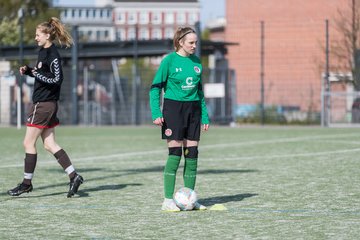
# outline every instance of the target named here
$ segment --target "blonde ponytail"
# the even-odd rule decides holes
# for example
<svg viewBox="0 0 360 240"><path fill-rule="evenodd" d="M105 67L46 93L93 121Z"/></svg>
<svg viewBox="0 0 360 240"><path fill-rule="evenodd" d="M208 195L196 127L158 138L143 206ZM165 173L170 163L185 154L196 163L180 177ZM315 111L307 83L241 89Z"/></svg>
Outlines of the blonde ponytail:
<svg viewBox="0 0 360 240"><path fill-rule="evenodd" d="M44 22L38 25L37 28L40 28L42 32L43 32L50 35L49 40L52 41L56 41L61 45L66 45L64 46L69 47L73 44L73 40L71 36L67 30L64 24L62 24L60 20L55 17L51 17L48 22Z"/></svg>

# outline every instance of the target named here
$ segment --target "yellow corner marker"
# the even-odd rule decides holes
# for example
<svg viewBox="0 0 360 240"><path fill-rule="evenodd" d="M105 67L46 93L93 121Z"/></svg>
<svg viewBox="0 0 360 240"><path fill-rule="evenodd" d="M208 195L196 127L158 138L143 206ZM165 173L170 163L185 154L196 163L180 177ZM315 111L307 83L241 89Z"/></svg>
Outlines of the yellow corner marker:
<svg viewBox="0 0 360 240"><path fill-rule="evenodd" d="M225 211L228 209L222 204L215 204L208 210L219 211Z"/></svg>

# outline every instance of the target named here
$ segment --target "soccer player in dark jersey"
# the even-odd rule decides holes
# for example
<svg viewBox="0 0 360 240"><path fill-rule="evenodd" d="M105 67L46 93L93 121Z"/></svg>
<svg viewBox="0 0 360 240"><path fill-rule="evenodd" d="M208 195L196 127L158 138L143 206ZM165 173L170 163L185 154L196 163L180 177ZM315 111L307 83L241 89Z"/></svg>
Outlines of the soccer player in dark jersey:
<svg viewBox="0 0 360 240"><path fill-rule="evenodd" d="M173 40L175 51L169 54L163 59L153 80L150 92L150 104L153 123L161 127L162 139L166 139L169 152L168 158L164 170L164 190L165 198L162 206L162 210L167 211L180 211L173 199L176 175L182 155L184 155L185 161L183 174L184 186L189 188L194 189L196 180L198 157L198 145L200 138L201 125L206 132L209 127L209 120L204 97L201 78L202 72L202 66L199 58L194 55L197 43L197 36L194 30L189 27L182 27L177 29ZM162 88L164 91L163 110L160 109L160 99ZM194 209L199 210L204 210L207 208L197 202Z"/></svg>
<svg viewBox="0 0 360 240"><path fill-rule="evenodd" d="M37 26L35 40L40 48L37 62L35 67L31 68L28 66L21 66L19 70L22 75L24 74L35 78L34 87L32 98L33 104L27 116L26 125L26 131L23 143L25 151L24 168L24 177L22 182L16 187L8 191L8 194L12 196L18 196L26 192L30 192L33 190L32 181L37 160L37 154L36 143L39 137L41 137L45 149L54 155L58 162L70 178L70 187L66 197L71 197L77 192L79 187L83 182L82 176L77 173L67 154L55 141L55 127L60 123L57 117L58 103L63 76L61 61L60 56L53 41L55 41L61 45L66 45L68 48L72 43L72 39L65 27L58 19L53 17L47 22L43 22Z"/></svg>

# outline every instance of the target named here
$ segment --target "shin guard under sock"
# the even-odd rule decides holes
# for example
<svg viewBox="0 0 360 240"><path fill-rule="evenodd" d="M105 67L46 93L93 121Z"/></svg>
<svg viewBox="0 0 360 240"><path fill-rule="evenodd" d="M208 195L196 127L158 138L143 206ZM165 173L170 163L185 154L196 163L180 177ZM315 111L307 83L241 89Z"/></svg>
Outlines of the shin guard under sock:
<svg viewBox="0 0 360 240"><path fill-rule="evenodd" d="M197 171L197 166L198 160L197 162L198 154L198 148L197 146L193 146L191 147L184 147L184 154L185 160L183 176L184 182L184 186L194 190L195 187Z"/></svg>

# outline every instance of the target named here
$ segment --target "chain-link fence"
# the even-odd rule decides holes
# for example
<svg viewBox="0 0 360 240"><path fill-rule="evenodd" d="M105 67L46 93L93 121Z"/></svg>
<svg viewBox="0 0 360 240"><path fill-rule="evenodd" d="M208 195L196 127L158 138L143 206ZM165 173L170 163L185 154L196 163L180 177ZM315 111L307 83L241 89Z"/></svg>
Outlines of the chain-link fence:
<svg viewBox="0 0 360 240"><path fill-rule="evenodd" d="M64 77L59 105L59 110L58 114L61 124L73 124L75 118L78 125L131 125L152 124L149 102L149 92L153 78L158 66L159 59L141 58L136 62L131 59L105 59L88 61L79 61L79 68L77 80L77 88L73 90L71 79L70 63L65 63L63 67ZM234 120L234 108L236 99L235 86L235 72L225 67L211 69L204 67L202 78L204 85L211 83L219 83L223 85L225 93L223 97L210 98L206 98L209 112L212 123L219 124L228 124ZM24 103L24 112L26 113L31 104L32 81L28 81L23 87L26 97ZM17 121L17 100L15 96L11 95L11 106L9 106L11 119L9 123L15 125ZM75 117L73 111L74 104L77 104ZM72 99L76 90L77 99ZM12 91L16 90L16 86L12 86Z"/></svg>
<svg viewBox="0 0 360 240"><path fill-rule="evenodd" d="M322 107L321 96L323 77L326 70L326 44L327 36L332 42L339 37L339 32L334 31L334 21L330 25L330 32L326 32L326 19L292 19L286 20L269 17L269 20L255 22L250 20L236 21L230 17L226 27L226 41L239 43L238 45L230 46L227 57L231 67L236 71L237 85L237 104L235 114L237 122L243 123L286 124L320 124ZM330 61L334 64L337 60L334 55L329 55Z"/></svg>

